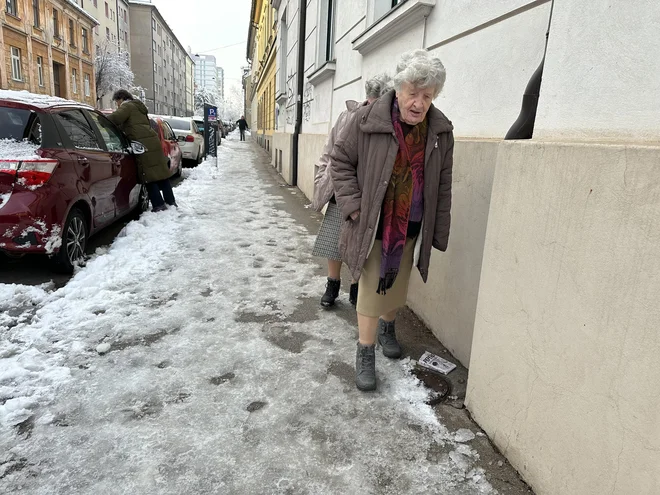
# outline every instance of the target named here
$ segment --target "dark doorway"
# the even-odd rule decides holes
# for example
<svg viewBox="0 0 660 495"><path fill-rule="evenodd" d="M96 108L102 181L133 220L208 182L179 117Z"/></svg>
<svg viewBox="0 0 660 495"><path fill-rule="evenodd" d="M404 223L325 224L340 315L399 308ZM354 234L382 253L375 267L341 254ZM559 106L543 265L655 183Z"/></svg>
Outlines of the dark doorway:
<svg viewBox="0 0 660 495"><path fill-rule="evenodd" d="M54 91L54 95L58 97L64 97L61 90L60 75L61 70L63 66L61 64L54 62L53 65L53 69Z"/></svg>

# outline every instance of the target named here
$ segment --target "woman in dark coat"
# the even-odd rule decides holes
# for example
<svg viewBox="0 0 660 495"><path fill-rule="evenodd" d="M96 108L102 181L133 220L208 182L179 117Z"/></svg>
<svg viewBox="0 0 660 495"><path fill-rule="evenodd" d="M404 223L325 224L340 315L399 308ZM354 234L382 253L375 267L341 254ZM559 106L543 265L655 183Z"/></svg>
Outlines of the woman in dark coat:
<svg viewBox="0 0 660 495"><path fill-rule="evenodd" d="M131 140L140 142L146 149L145 153L137 156L138 176L139 180L146 185L149 196L154 212L166 210L168 205L177 207L169 178L170 172L166 157L163 152L158 135L151 127L146 106L140 100L135 100L127 90L117 90L112 97L117 106L117 110L108 116L109 120L119 127Z"/></svg>

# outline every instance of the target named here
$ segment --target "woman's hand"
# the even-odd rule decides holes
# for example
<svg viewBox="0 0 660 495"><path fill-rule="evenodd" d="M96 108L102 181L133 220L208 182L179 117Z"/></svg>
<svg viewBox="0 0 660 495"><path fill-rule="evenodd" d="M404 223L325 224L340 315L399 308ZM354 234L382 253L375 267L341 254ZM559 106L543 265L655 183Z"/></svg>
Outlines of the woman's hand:
<svg viewBox="0 0 660 495"><path fill-rule="evenodd" d="M356 210L356 211L350 214L350 218L352 221L356 221L358 219L360 212L360 210Z"/></svg>

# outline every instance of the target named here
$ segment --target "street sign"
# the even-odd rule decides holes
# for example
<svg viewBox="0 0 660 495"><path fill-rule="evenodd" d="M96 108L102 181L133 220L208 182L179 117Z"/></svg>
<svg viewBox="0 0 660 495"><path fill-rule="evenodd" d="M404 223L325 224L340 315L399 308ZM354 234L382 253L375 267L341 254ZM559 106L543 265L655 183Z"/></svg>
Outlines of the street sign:
<svg viewBox="0 0 660 495"><path fill-rule="evenodd" d="M209 107L207 117L209 122L216 121L217 119L216 108L212 107Z"/></svg>

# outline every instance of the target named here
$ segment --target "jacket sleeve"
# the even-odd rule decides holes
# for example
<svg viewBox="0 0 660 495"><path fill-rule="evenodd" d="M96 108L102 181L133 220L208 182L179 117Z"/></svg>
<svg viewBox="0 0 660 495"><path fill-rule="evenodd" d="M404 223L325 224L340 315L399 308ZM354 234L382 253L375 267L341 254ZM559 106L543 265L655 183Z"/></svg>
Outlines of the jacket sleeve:
<svg viewBox="0 0 660 495"><path fill-rule="evenodd" d="M121 105L116 111L106 117L112 122L112 123L120 127L123 126L130 116L131 112L131 108L127 105Z"/></svg>
<svg viewBox="0 0 660 495"><path fill-rule="evenodd" d="M333 193L333 188L332 179L330 175L330 155L334 147L338 132L342 127L345 121L347 111L343 111L338 118L336 123L331 130L318 162L318 170L314 180L314 194L312 206L315 210L320 211L330 199Z"/></svg>
<svg viewBox="0 0 660 495"><path fill-rule="evenodd" d="M335 198L345 220L353 213L360 210L361 196L357 175L358 157L358 146L359 120L354 111L340 132L330 155L330 173L334 186Z"/></svg>
<svg viewBox="0 0 660 495"><path fill-rule="evenodd" d="M453 133L449 133L448 146L443 161L441 172L437 205L434 235L432 247L444 252L447 248L450 229L451 217L452 185L453 154L454 148L454 140Z"/></svg>

